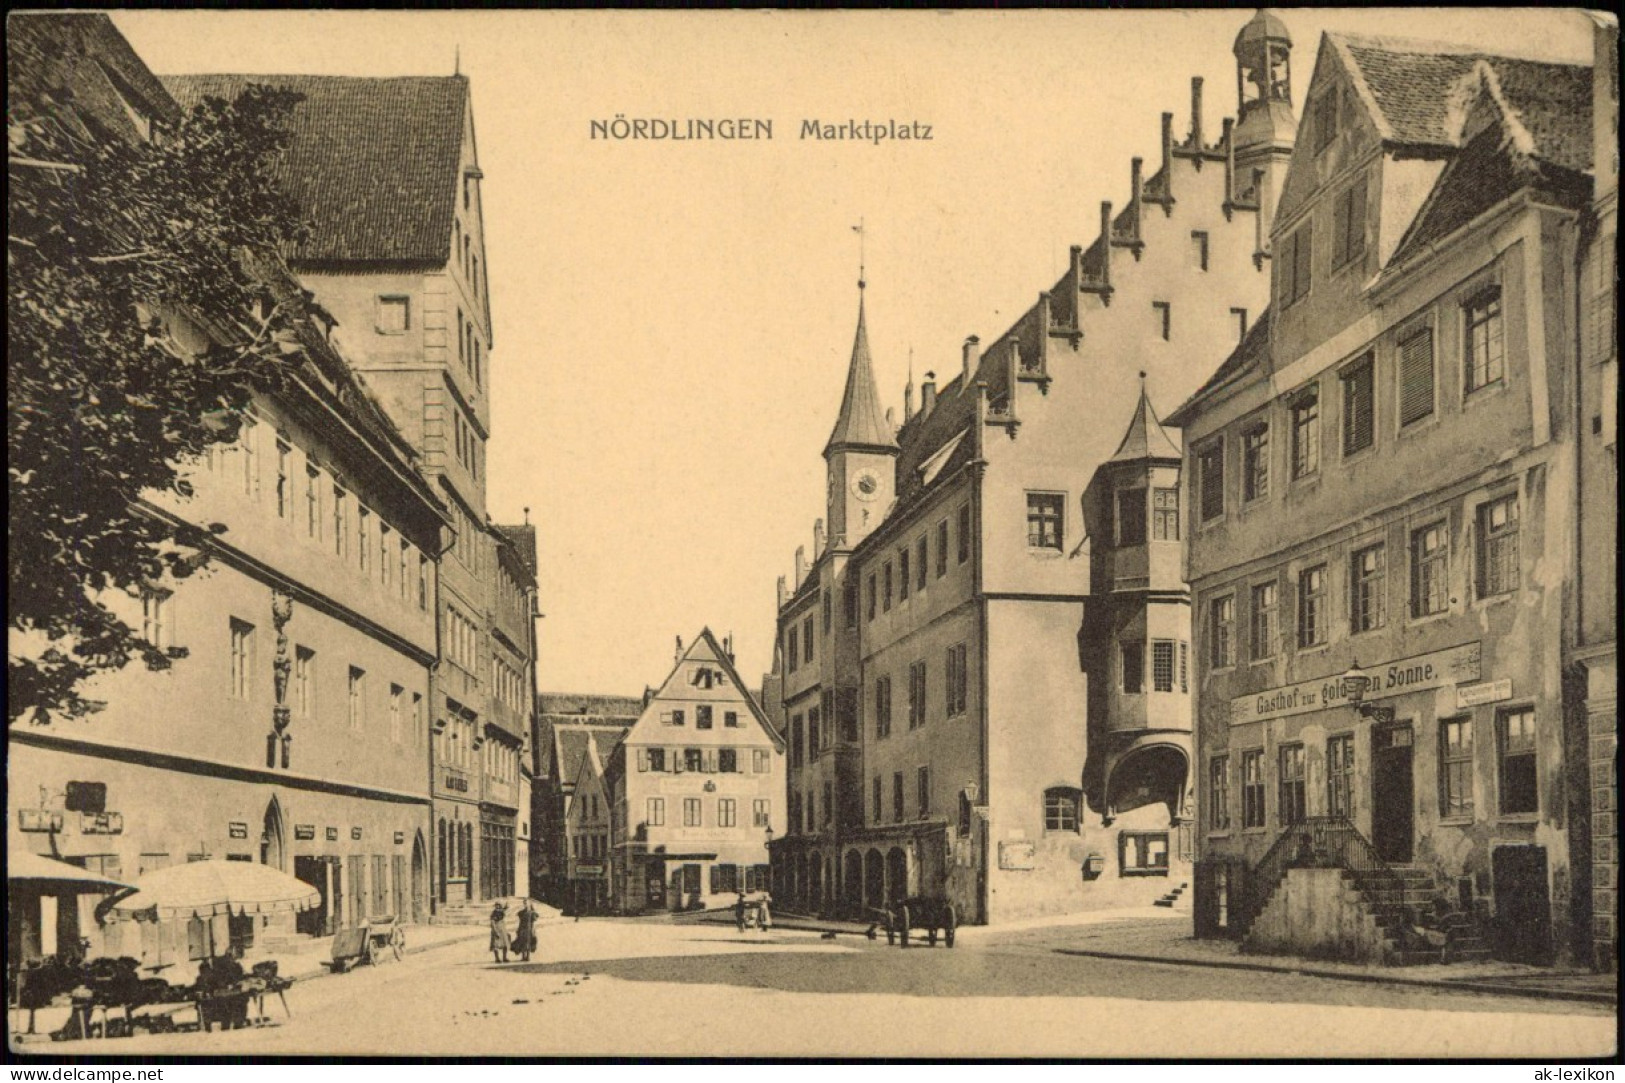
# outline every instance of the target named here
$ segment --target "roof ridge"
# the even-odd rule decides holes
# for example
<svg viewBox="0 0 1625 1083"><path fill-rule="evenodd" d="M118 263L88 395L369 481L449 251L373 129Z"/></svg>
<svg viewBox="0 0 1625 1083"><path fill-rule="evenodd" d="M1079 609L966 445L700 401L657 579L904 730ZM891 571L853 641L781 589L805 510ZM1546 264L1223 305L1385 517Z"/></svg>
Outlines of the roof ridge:
<svg viewBox="0 0 1625 1083"><path fill-rule="evenodd" d="M1410 55L1446 55L1492 59L1500 59L1575 68L1591 68L1591 64L1577 60L1567 60L1489 49L1465 43L1397 35L1374 35L1337 31L1326 31L1325 36L1332 41L1380 51Z"/></svg>

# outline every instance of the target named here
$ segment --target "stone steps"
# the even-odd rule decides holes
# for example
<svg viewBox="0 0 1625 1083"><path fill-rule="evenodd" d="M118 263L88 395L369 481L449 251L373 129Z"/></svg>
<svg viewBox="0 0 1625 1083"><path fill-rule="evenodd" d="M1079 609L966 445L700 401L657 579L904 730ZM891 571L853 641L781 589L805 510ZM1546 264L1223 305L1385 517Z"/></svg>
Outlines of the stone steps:
<svg viewBox="0 0 1625 1083"><path fill-rule="evenodd" d="M1153 906L1167 908L1173 908L1188 888L1188 882L1181 882L1169 892L1154 901Z"/></svg>

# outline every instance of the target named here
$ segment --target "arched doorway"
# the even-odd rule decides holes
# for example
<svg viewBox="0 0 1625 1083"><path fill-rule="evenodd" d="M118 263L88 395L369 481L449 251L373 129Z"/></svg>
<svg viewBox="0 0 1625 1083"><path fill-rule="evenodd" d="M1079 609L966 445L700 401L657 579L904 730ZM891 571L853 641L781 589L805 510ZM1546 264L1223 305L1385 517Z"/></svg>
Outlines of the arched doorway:
<svg viewBox="0 0 1625 1083"><path fill-rule="evenodd" d="M863 864L861 852L855 849L847 851L842 888L842 897L845 906L854 911L860 909L863 904Z"/></svg>
<svg viewBox="0 0 1625 1083"><path fill-rule="evenodd" d="M285 872L285 848L282 813L278 799L273 795L264 814L261 842L260 862Z"/></svg>
<svg viewBox="0 0 1625 1083"><path fill-rule="evenodd" d="M894 901L908 896L908 870L906 852L900 847L893 847L888 853L886 859L886 874L888 901Z"/></svg>
<svg viewBox="0 0 1625 1083"><path fill-rule="evenodd" d="M426 915L427 892L425 843L420 829L414 835L411 857L410 887L411 895L411 919L415 924L424 922Z"/></svg>
<svg viewBox="0 0 1625 1083"><path fill-rule="evenodd" d="M1107 814L1113 817L1147 805L1160 803L1167 806L1171 823L1180 815L1188 777L1188 752L1177 744L1145 744L1132 749L1120 758L1110 769L1106 787Z"/></svg>
<svg viewBox="0 0 1625 1083"><path fill-rule="evenodd" d="M883 907L886 903L884 859L878 850L871 848L865 856L864 895L864 904L871 907Z"/></svg>

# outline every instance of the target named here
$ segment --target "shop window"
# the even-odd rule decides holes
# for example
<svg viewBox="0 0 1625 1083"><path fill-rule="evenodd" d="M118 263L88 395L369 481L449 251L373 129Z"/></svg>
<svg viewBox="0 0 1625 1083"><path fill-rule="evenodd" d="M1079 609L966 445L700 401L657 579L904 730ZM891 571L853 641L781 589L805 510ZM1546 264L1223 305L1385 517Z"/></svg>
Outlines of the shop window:
<svg viewBox="0 0 1625 1083"><path fill-rule="evenodd" d="M1167 876L1169 869L1168 832L1125 832L1119 834L1119 855L1121 876Z"/></svg>

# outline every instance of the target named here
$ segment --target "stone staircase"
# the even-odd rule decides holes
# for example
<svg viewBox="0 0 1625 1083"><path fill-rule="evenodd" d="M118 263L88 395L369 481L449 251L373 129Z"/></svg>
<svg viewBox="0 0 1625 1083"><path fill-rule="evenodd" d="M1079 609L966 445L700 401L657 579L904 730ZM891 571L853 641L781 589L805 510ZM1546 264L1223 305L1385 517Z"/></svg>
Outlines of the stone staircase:
<svg viewBox="0 0 1625 1083"><path fill-rule="evenodd" d="M1188 889L1188 882L1181 882L1167 893L1154 901L1153 906L1167 908L1174 908ZM1186 908L1189 908L1189 900L1186 900Z"/></svg>

